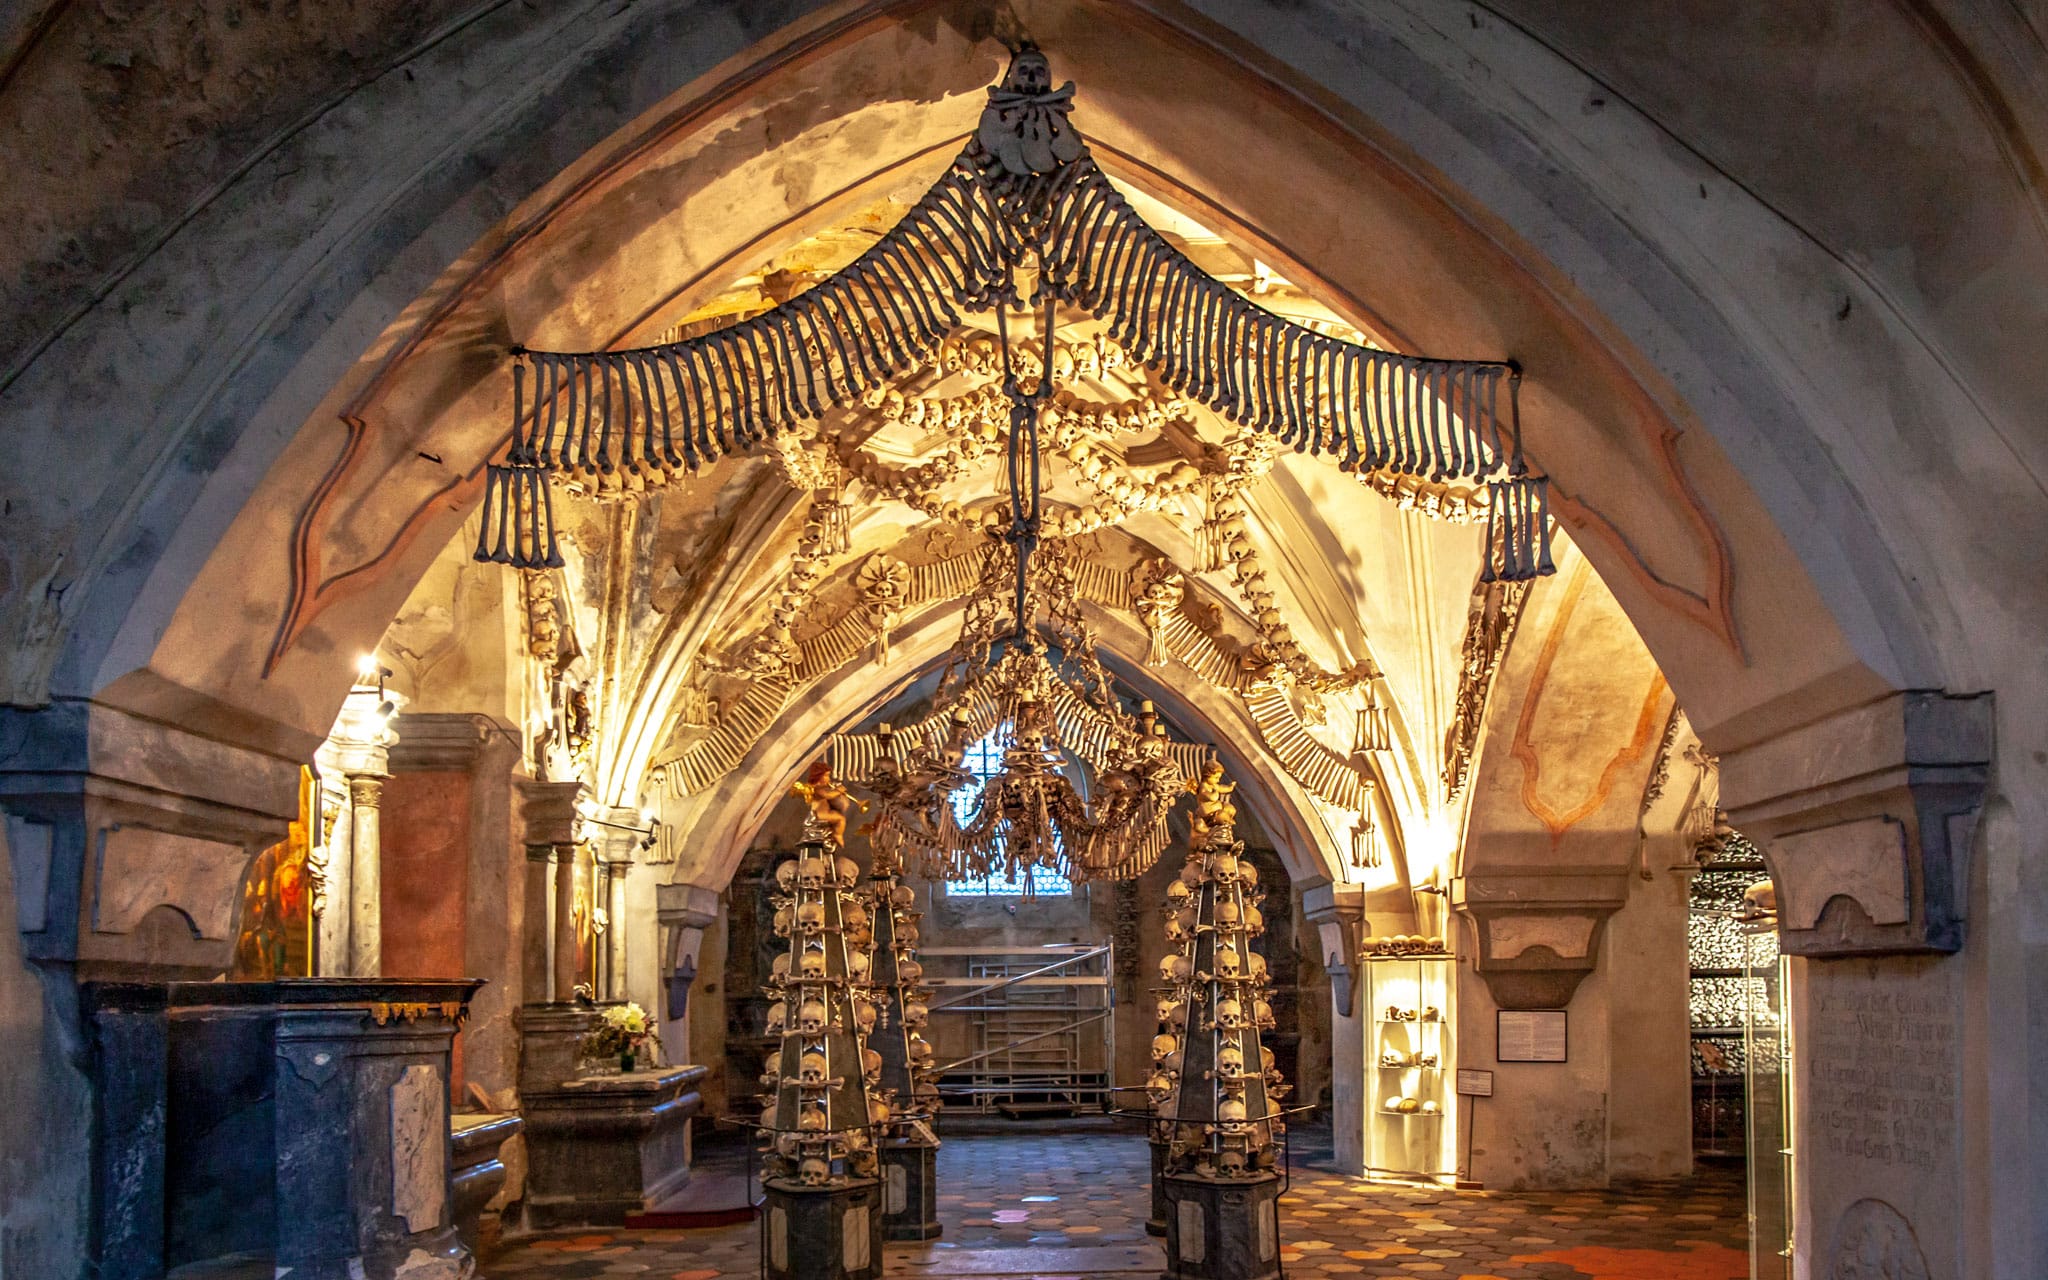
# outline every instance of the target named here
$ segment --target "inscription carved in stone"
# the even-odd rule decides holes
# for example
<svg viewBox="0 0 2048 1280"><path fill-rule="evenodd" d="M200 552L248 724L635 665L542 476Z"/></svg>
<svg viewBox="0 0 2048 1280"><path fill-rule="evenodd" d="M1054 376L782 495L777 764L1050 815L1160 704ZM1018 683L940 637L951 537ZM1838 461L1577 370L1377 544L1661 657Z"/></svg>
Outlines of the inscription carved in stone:
<svg viewBox="0 0 2048 1280"><path fill-rule="evenodd" d="M1887 990L1875 985L1816 990L1802 1051L1811 1065L1812 1127L1825 1160L1853 1159L1928 1175L1948 1167L1942 1148L1957 1130L1955 1026L1952 1012L1933 997L1905 990Z"/></svg>

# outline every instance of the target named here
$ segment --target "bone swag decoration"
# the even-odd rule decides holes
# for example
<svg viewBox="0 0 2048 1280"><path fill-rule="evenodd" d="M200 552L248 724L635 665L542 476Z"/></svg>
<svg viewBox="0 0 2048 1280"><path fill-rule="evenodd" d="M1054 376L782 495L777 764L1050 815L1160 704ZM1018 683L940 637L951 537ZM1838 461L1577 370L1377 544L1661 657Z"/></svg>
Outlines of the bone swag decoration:
<svg viewBox="0 0 2048 1280"><path fill-rule="evenodd" d="M1106 322L1110 336L1176 392L1296 451L1332 458L1345 471L1489 483L1485 579L1521 580L1552 572L1547 479L1531 472L1522 454L1517 397L1520 371L1508 362L1440 359L1385 351L1334 338L1265 311L1197 267L1141 218L1096 164L1071 119L1073 85L1053 90L1045 56L1029 46L1019 51L985 108L975 137L900 222L853 262L815 287L751 319L685 340L630 350L566 353L514 349L514 420L505 459L489 466L476 559L527 567L560 566L549 478L658 485L735 453L754 451L832 408L848 406L928 359L965 311L979 311L1074 306ZM1035 511L1016 510L1010 537L1035 541ZM1028 299L1019 292L1020 273L1036 277ZM1035 416L1037 400L1015 402Z"/></svg>

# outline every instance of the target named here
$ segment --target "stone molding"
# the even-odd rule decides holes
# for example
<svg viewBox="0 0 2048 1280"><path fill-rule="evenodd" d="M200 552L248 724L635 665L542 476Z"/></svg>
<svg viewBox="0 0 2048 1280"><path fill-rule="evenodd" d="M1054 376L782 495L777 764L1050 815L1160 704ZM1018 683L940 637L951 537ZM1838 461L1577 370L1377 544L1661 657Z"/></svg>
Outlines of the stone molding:
<svg viewBox="0 0 2048 1280"><path fill-rule="evenodd" d="M661 1016L670 1021L681 1020L687 1013L689 993L698 974L697 964L705 929L718 919L722 897L716 890L685 883L669 883L656 887L656 917L662 937L661 970L664 1005Z"/></svg>
<svg viewBox="0 0 2048 1280"><path fill-rule="evenodd" d="M1722 754L1721 793L1731 824L1760 848L1773 877L1782 950L1810 958L1909 953L1953 953L1963 946L1969 856L1988 781L1993 749L1993 700L1990 694L1952 696L1936 691L1902 691L1756 744Z"/></svg>
<svg viewBox="0 0 2048 1280"><path fill-rule="evenodd" d="M486 755L521 748L518 731L487 715L472 713L402 713L391 720L390 727L395 737L387 751L390 772L474 771Z"/></svg>
<svg viewBox="0 0 2048 1280"><path fill-rule="evenodd" d="M1325 883L1305 887L1301 898L1304 918L1316 926L1325 966L1330 979L1334 1009L1343 1016L1356 1016L1358 985L1356 981L1358 960L1366 918L1365 891L1361 885Z"/></svg>
<svg viewBox="0 0 2048 1280"><path fill-rule="evenodd" d="M1581 982L1597 967L1599 945L1608 919L1627 902L1630 887L1628 866L1558 866L1521 869L1481 869L1451 880L1450 904L1472 929L1474 968L1502 1010L1566 1008Z"/></svg>
<svg viewBox="0 0 2048 1280"><path fill-rule="evenodd" d="M520 780L518 786L525 834L524 839L529 851L576 844L580 822L577 805L585 794L585 784L580 781L552 782Z"/></svg>
<svg viewBox="0 0 2048 1280"><path fill-rule="evenodd" d="M16 922L28 960L78 964L81 977L211 977L228 969L239 921L241 883L252 858L284 837L297 811L299 761L97 703L67 699L36 710L0 709L0 810L5 813L17 895Z"/></svg>

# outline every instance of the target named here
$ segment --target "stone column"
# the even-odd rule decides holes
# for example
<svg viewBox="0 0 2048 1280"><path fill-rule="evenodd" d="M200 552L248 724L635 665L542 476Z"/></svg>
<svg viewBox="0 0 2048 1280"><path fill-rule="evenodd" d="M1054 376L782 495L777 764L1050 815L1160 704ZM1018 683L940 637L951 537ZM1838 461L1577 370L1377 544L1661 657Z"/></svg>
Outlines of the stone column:
<svg viewBox="0 0 2048 1280"><path fill-rule="evenodd" d="M1950 1277L1990 1273L1968 1252L1967 1224L1985 1209L1970 1193L1972 1167L1987 1160L1973 1130L2011 1121L1973 1118L1966 1094L1973 1074L1970 1007L1986 980L1955 952L1964 947L1971 858L1992 761L1992 698L1913 691L1897 693L1722 755L1722 798L1732 825L1759 846L1771 871L1781 949L1796 958L1790 967L1794 1245L1797 1274L1833 1278L1875 1265L1883 1275Z"/></svg>
<svg viewBox="0 0 2048 1280"><path fill-rule="evenodd" d="M572 842L555 845L553 864L553 895L554 907L553 930L552 999L558 1002L573 999L579 976L578 945L575 911L575 890L582 857L578 844Z"/></svg>
<svg viewBox="0 0 2048 1280"><path fill-rule="evenodd" d="M557 782L524 781L519 785L527 855L526 878L528 909L522 970L528 977L527 1004L572 999L575 976L573 901L576 839L579 820L576 807L585 786L579 781Z"/></svg>
<svg viewBox="0 0 2048 1280"><path fill-rule="evenodd" d="M1340 1171L1362 1175L1365 1165L1364 1101L1367 1042L1369 1038L1370 1011L1359 1009L1357 964L1365 920L1364 890L1358 885L1327 883L1304 887L1302 898L1304 917L1317 928L1332 995L1332 1126L1333 1162Z"/></svg>
<svg viewBox="0 0 2048 1280"><path fill-rule="evenodd" d="M346 830L348 855L330 864L326 874L325 908L318 928L322 942L321 971L324 976L378 976L381 972L381 887L378 837L381 781L389 773L389 748L394 740L385 706L388 701L395 709L399 696L361 685L349 692L330 735L313 756L323 777L339 780L346 791L347 804L336 824L336 833Z"/></svg>
<svg viewBox="0 0 2048 1280"><path fill-rule="evenodd" d="M616 805L599 814L605 825L597 825L597 862L603 871L602 886L608 924L600 957L594 957L594 967L604 975L599 988L606 1000L619 1001L631 998L628 985L627 966L629 948L633 945L628 922L627 880L638 856L645 824L638 810ZM593 884L593 898L600 886Z"/></svg>
<svg viewBox="0 0 2048 1280"><path fill-rule="evenodd" d="M688 997L698 972L697 961L705 930L718 919L719 893L711 888L681 883L658 885L656 895L658 927L663 935L661 955L661 998L656 1013L663 1021L662 1035L672 1061L689 1061L696 1057L689 1034Z"/></svg>
<svg viewBox="0 0 2048 1280"><path fill-rule="evenodd" d="M356 773L348 778L353 877L348 902L350 925L350 976L374 977L382 975L381 919L382 907L380 812L383 777Z"/></svg>

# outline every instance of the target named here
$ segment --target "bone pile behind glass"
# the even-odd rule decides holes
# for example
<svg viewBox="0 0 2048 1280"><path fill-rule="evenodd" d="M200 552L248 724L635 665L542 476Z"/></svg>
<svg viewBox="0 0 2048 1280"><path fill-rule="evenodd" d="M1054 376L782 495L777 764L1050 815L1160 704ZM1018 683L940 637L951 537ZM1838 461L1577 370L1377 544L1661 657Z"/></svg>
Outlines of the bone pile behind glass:
<svg viewBox="0 0 2048 1280"><path fill-rule="evenodd" d="M858 867L849 859L835 855L822 839L810 839L776 869L774 931L789 942L789 951L777 959L765 991L772 999L768 1030L783 1040L761 1078L764 1106L760 1117L768 1175L821 1189L875 1173L874 1132L889 1119L887 1104L870 1094L865 1039L876 1023L879 998L871 982L873 931L865 895L857 889Z"/></svg>
<svg viewBox="0 0 2048 1280"><path fill-rule="evenodd" d="M1211 822L1200 845L1191 850L1179 878L1169 890L1168 933L1177 948L1162 961L1164 1029L1154 1043L1153 1093L1160 1125L1171 1135L1167 1172L1211 1177L1251 1177L1273 1168L1277 1158L1275 1139L1285 1128L1277 1106L1287 1090L1259 1033L1274 1026L1266 961L1251 944L1264 931L1258 876L1227 821Z"/></svg>
<svg viewBox="0 0 2048 1280"><path fill-rule="evenodd" d="M922 912L915 909L915 892L892 876L873 880L869 897L874 933L873 984L882 1004L875 1034L868 1040L869 1061L876 1069L869 1086L891 1109L891 1136L930 1139L928 1124L940 1105L936 1082L939 1073L931 1046L923 1036L932 991L924 985L923 970L915 955Z"/></svg>

